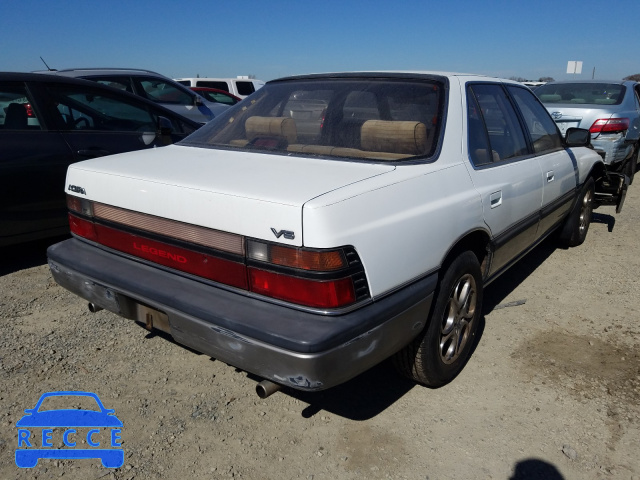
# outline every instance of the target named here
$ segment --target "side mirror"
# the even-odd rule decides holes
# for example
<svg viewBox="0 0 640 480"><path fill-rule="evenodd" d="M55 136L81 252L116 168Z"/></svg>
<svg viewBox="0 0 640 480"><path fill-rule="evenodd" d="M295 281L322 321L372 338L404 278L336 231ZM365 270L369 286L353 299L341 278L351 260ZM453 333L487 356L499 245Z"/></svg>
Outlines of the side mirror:
<svg viewBox="0 0 640 480"><path fill-rule="evenodd" d="M194 106L196 106L196 107L204 105L203 99L198 95L195 95L194 98Z"/></svg>
<svg viewBox="0 0 640 480"><path fill-rule="evenodd" d="M591 142L591 138L589 130L585 129L577 128L567 128L565 142L567 146L572 147L583 147L589 146Z"/></svg>
<svg viewBox="0 0 640 480"><path fill-rule="evenodd" d="M173 142L171 134L173 131L173 126L171 120L162 116L158 116L158 123L157 134L160 140L163 145L168 145Z"/></svg>

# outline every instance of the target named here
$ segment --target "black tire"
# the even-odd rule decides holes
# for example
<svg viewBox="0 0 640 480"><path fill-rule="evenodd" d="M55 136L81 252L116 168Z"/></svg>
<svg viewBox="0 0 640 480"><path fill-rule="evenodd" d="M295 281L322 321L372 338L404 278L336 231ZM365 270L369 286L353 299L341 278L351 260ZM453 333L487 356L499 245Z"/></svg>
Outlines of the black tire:
<svg viewBox="0 0 640 480"><path fill-rule="evenodd" d="M638 157L640 153L640 146L637 146L635 151L632 157L627 163L624 168L624 174L629 177L629 185L633 184L633 181L637 168Z"/></svg>
<svg viewBox="0 0 640 480"><path fill-rule="evenodd" d="M439 284L429 318L424 331L411 343L394 356L394 365L401 374L417 382L430 387L440 387L452 381L460 372L470 356L480 320L483 294L482 276L477 257L472 252L466 251L453 260L446 270Z"/></svg>
<svg viewBox="0 0 640 480"><path fill-rule="evenodd" d="M585 241L591 221L595 186L594 180L590 177L582 187L579 198L570 213L560 231L559 239L562 245L568 247L572 247L580 245Z"/></svg>

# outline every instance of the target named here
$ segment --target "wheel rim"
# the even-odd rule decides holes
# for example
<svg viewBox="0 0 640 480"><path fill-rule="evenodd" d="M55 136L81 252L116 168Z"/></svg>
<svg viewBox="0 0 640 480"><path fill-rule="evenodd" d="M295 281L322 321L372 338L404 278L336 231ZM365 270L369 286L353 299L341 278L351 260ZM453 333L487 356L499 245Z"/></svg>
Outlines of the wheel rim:
<svg viewBox="0 0 640 480"><path fill-rule="evenodd" d="M440 354L442 361L446 364L451 364L457 360L469 339L471 330L475 315L477 299L477 292L475 278L470 274L465 274L456 283L452 289L450 295L441 325L440 342Z"/></svg>
<svg viewBox="0 0 640 480"><path fill-rule="evenodd" d="M590 219L592 211L592 191L588 190L585 194L583 198L579 220L579 231L581 236L585 234L588 228L590 223Z"/></svg>

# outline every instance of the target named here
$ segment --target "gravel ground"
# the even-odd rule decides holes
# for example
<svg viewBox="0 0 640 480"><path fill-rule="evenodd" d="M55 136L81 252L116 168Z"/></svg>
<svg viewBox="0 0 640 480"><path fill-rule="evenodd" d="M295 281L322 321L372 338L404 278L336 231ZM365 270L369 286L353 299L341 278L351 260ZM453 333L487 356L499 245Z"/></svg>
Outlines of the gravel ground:
<svg viewBox="0 0 640 480"><path fill-rule="evenodd" d="M640 480L640 325L638 272L640 268L640 191L634 184L621 215L614 215L612 206L597 210L585 245L564 251L548 240L485 291L485 317L478 345L467 367L453 383L440 389L427 389L399 378L386 362L342 386L312 395L285 389L262 401L255 394L256 379L244 372L171 342L167 336L151 334L131 321L103 311L91 315L83 301L54 284L44 258L45 243L1 250L0 281L0 478L145 479L363 479L615 479ZM18 469L14 462L18 422L25 408L32 408L42 393L59 390L94 391L123 422L122 434L125 462L121 469L104 469L98 460L41 460L34 469ZM54 445L62 445L61 432L53 432Z"/></svg>

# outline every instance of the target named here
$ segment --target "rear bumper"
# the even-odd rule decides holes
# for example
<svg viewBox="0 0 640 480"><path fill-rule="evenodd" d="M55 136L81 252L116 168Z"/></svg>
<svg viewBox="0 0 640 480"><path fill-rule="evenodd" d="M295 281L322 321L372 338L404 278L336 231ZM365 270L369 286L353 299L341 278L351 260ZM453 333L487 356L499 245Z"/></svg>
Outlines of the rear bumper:
<svg viewBox="0 0 640 480"><path fill-rule="evenodd" d="M340 315L325 315L297 310L221 288L115 254L74 238L51 246L47 251L52 274L57 283L97 306L144 323L145 319L140 317L140 304L166 314L169 332L177 342L271 381L302 390L321 390L345 382L380 362L405 346L424 328L437 282L437 275L433 274L394 293L354 311Z"/></svg>

